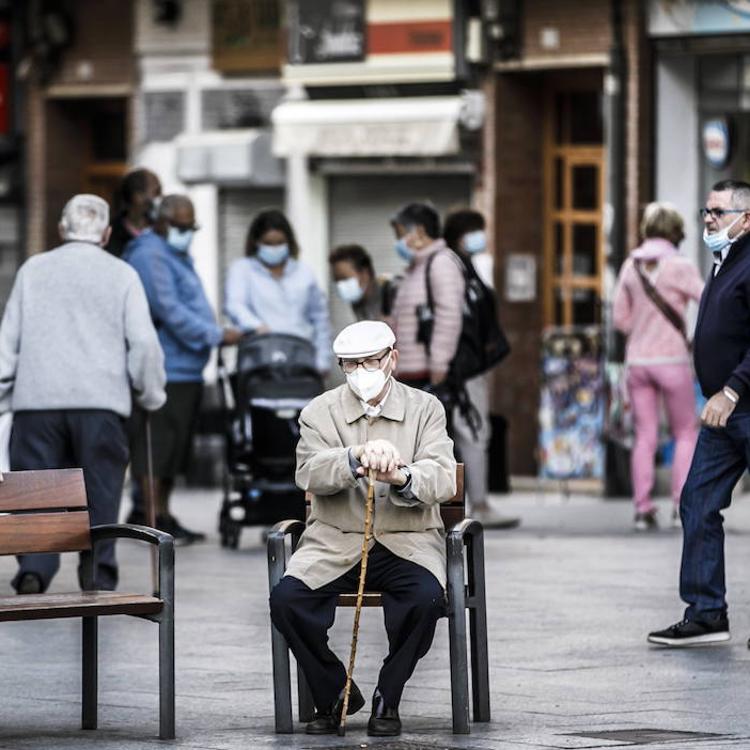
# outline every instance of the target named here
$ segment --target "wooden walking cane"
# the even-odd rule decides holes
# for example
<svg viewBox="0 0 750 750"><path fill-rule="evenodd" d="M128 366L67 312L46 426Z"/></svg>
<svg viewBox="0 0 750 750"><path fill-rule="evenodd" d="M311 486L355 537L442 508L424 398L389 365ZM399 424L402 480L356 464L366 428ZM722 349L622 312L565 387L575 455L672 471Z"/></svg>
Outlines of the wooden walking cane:
<svg viewBox="0 0 750 750"><path fill-rule="evenodd" d="M365 512L364 532L362 548L361 565L354 618L353 630L349 663L344 693L342 712L338 729L338 736L345 736L345 726L353 674L357 645L360 616L362 608L367 566L369 551L369 541L372 535L372 527L374 508L375 486L375 470L371 468L368 471L368 488Z"/></svg>

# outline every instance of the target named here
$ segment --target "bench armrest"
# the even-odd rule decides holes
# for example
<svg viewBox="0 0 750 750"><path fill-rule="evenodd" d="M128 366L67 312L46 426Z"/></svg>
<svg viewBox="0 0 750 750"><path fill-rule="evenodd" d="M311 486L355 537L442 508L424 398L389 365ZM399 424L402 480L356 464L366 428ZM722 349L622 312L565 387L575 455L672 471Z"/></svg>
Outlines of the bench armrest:
<svg viewBox="0 0 750 750"><path fill-rule="evenodd" d="M466 518L446 530L446 535L464 540L468 538L473 538L483 534L483 528L481 523L470 518Z"/></svg>
<svg viewBox="0 0 750 750"><path fill-rule="evenodd" d="M267 541L269 592L273 589L283 576L287 565L285 540L287 536L291 536L293 553L305 528L304 522L297 520L286 520L275 524L268 534Z"/></svg>
<svg viewBox="0 0 750 750"><path fill-rule="evenodd" d="M100 542L107 539L131 539L148 543L156 547L153 553L157 555L158 572L158 579L156 586L155 596L172 605L174 601L174 540L173 536L165 532L145 526L130 524L101 524L90 528L92 547L92 552L95 553L96 545ZM92 566L96 555L92 554Z"/></svg>
<svg viewBox="0 0 750 750"><path fill-rule="evenodd" d="M91 527L91 537L94 544L101 540L116 538L128 538L146 542L155 545L160 546L164 544L173 544L173 536L167 533L153 528L144 526L131 524L103 524Z"/></svg>

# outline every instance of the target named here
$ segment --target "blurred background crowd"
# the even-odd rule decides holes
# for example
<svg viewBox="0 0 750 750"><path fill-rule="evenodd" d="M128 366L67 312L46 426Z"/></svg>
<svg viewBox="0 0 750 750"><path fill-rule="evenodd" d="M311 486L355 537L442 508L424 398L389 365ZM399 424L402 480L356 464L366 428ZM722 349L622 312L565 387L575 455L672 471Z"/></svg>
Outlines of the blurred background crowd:
<svg viewBox="0 0 750 750"><path fill-rule="evenodd" d="M450 244L479 229L486 240L476 270L496 291L499 317L512 351L487 383L491 491L508 491L509 477L566 483L612 494L631 494L629 455L633 442L623 368L624 345L613 310L617 276L630 249L642 246L644 209L651 201L669 201L681 222L680 238L662 232L704 276L712 260L700 241L699 209L711 184L725 178L748 179L750 125L750 3L737 0L412 0L44 0L0 0L0 307L4 305L18 267L28 256L59 245L58 222L65 202L77 192L100 195L112 206L111 252L120 256L128 242L153 222L153 199L161 193L190 197L191 254L209 306L231 327L257 330L290 310L252 309L242 294L260 282L245 256L283 244L300 263L300 290L313 290L301 324L319 345L357 317L368 317L381 303L368 282L386 285L407 267L407 259L394 250L394 214L412 202L433 206L442 219L463 206L474 209L482 225L467 225ZM215 357L207 366L190 482L219 483L222 443ZM673 462L666 418L656 430L658 463Z"/></svg>

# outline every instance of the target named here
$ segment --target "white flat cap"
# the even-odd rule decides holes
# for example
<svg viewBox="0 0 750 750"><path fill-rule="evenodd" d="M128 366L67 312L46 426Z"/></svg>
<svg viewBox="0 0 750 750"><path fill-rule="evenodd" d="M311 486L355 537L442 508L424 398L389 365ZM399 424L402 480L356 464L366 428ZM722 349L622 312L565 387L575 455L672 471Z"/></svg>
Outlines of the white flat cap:
<svg viewBox="0 0 750 750"><path fill-rule="evenodd" d="M333 351L337 358L356 359L373 355L393 346L395 342L395 335L391 328L385 323L380 321L361 321L349 325L340 332L333 343Z"/></svg>

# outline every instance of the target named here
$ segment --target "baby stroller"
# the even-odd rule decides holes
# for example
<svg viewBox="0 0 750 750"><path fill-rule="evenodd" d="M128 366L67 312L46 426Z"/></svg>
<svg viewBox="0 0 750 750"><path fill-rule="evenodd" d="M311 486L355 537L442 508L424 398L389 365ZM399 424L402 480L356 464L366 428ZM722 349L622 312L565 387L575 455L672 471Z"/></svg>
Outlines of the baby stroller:
<svg viewBox="0 0 750 750"><path fill-rule="evenodd" d="M304 520L304 493L295 485L296 447L299 436L298 416L305 405L323 391L322 380L315 365L315 350L310 341L293 335L270 333L244 337L238 346L236 373L230 378L220 352L218 365L220 389L225 417L226 441L226 465L223 500L219 520L219 529L222 546L237 549L243 526L270 525L288 518Z"/></svg>

